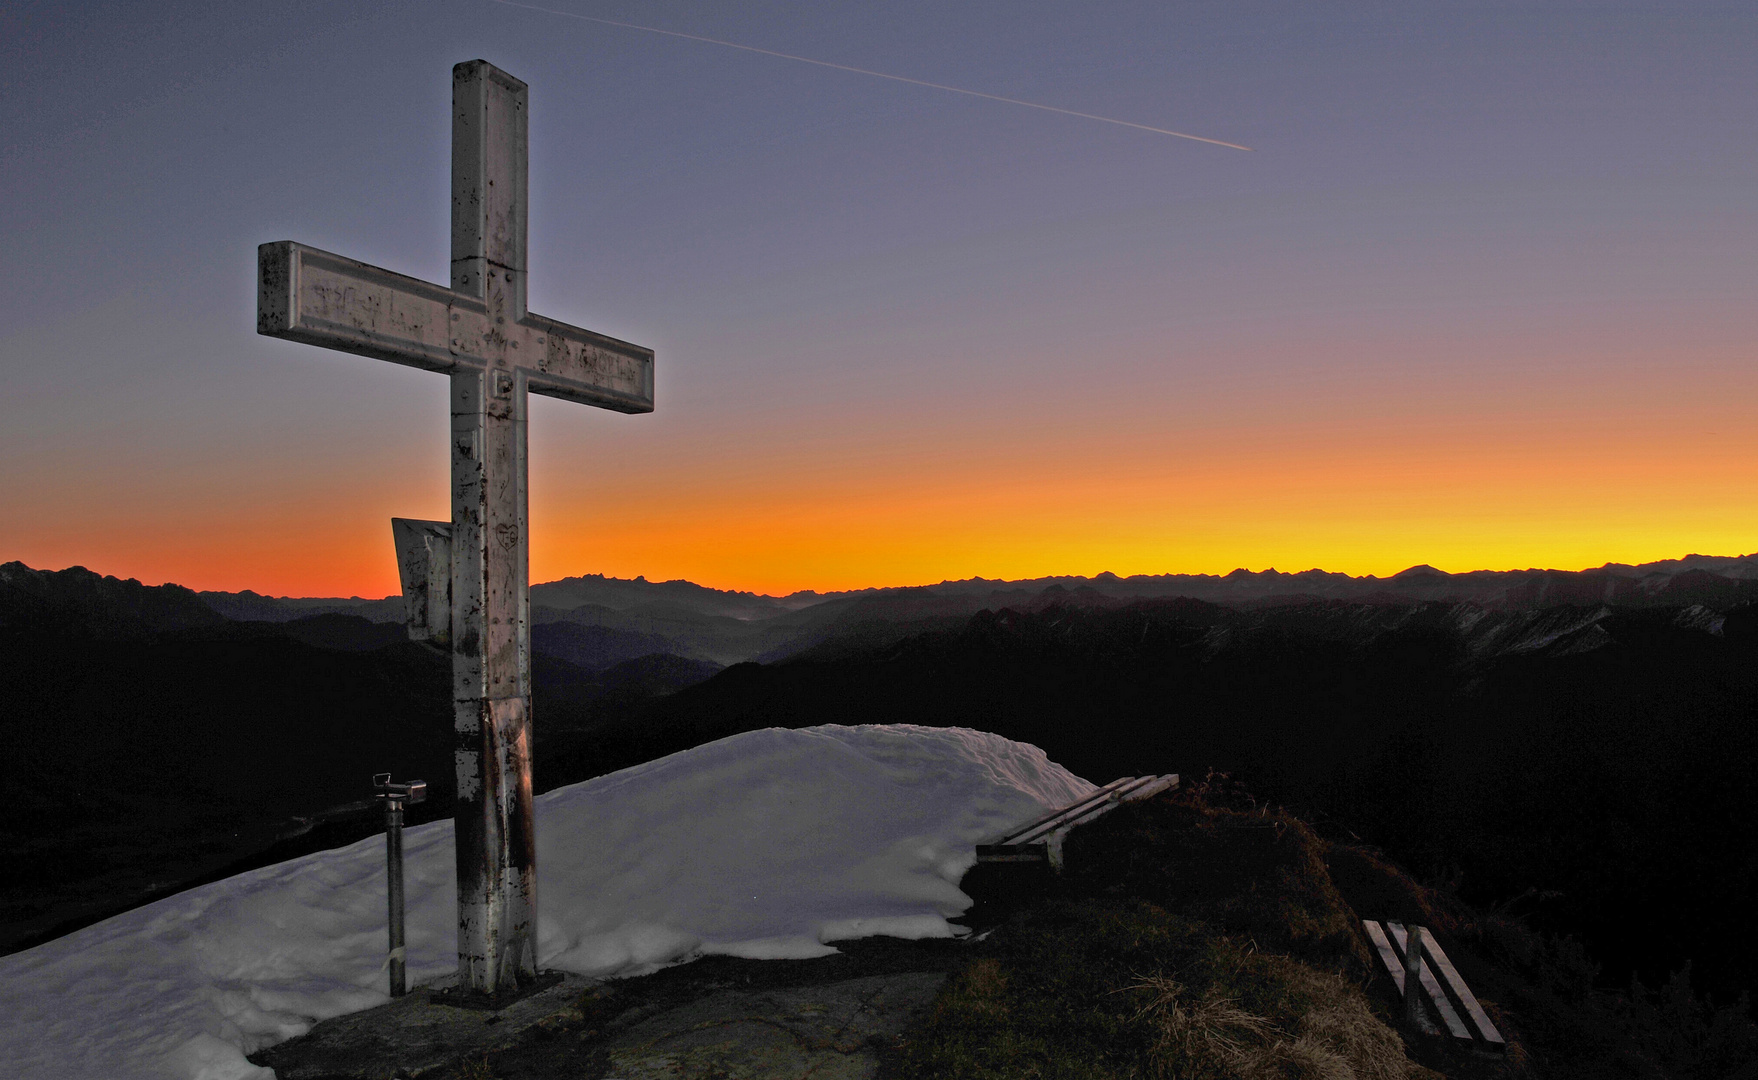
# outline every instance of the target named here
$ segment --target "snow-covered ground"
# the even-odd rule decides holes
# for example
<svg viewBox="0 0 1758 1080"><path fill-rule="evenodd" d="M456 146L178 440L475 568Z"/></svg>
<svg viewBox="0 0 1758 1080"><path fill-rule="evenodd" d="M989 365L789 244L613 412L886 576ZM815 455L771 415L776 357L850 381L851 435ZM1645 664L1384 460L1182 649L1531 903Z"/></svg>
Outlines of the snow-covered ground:
<svg viewBox="0 0 1758 1080"><path fill-rule="evenodd" d="M538 801L540 965L589 975L632 974L709 952L761 958L808 957L835 951L827 942L881 933L914 938L952 935L947 919L970 905L956 884L974 861L974 843L1094 789L1031 746L977 731L906 726L825 727L750 732L543 795ZM316 1021L379 1004L386 994L384 842L376 838L195 888L0 961L0 1074L70 1080L267 1080L273 1072L250 1065L244 1054L304 1032ZM440 821L406 833L409 970L412 983L443 976L455 969L453 824Z"/></svg>

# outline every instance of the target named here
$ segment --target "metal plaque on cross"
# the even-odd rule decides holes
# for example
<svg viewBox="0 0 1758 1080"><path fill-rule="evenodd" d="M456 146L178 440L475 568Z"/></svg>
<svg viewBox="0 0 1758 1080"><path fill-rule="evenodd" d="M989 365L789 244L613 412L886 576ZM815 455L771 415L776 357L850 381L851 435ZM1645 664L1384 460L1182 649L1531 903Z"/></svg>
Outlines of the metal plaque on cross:
<svg viewBox="0 0 1758 1080"><path fill-rule="evenodd" d="M629 413L653 410L653 351L527 312L528 86L480 59L453 69L452 229L450 289L289 241L259 247L258 333L445 373L451 377L452 522L442 547L450 564L449 591L429 582L427 596L449 595L449 613L424 609L424 635L447 642L452 655L457 782L458 990L493 998L515 991L537 978L535 844L532 800L527 507L527 394L537 393Z"/></svg>

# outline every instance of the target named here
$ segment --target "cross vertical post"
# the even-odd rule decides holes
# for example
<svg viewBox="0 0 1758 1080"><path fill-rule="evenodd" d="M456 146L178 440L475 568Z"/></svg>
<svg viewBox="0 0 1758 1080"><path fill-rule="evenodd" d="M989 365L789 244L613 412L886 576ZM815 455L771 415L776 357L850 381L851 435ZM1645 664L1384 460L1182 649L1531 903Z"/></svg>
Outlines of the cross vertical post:
<svg viewBox="0 0 1758 1080"><path fill-rule="evenodd" d="M536 885L531 763L527 501L527 386L505 328L524 319L527 230L527 85L481 62L453 69L452 290L481 299L487 308L485 366L451 374L452 447L452 642L457 784L456 843L459 988L494 995L536 977Z"/></svg>

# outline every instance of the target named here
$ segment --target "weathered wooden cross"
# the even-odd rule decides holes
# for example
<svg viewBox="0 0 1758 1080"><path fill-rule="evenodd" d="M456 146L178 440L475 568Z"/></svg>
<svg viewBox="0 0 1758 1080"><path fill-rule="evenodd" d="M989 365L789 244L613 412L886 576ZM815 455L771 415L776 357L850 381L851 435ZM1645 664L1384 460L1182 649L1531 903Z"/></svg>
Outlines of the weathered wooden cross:
<svg viewBox="0 0 1758 1080"><path fill-rule="evenodd" d="M528 391L630 413L653 409L653 352L530 313L526 309L528 136L527 85L479 59L453 69L452 251L449 289L287 241L260 246L258 332L444 373L451 377L452 508L449 593L456 738L459 990L499 997L536 978L535 844L532 806L527 517L527 395Z"/></svg>

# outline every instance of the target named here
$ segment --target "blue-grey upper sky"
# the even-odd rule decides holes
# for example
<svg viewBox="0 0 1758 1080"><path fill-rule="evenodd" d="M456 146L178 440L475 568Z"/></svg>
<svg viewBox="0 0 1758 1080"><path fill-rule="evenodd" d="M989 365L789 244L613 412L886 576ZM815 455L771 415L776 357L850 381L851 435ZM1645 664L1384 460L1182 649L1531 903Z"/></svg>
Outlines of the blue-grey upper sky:
<svg viewBox="0 0 1758 1080"><path fill-rule="evenodd" d="M450 66L480 56L531 84L531 308L659 350L658 412L628 419L544 401L534 411L534 574L643 573L759 588L903 583L976 573L1212 570L1276 560L1351 570L1590 561L1758 546L1752 499L1758 267L1758 10L1748 4L749 3L544 0L545 7L695 34L1245 144L1236 150L482 0L319 3L8 3L0 16L0 223L9 281L0 295L0 556L209 586L315 592L393 588L386 515L444 516L444 379L253 335L255 245L289 238L439 282L447 279ZM1624 506L1620 484L1641 485L1650 502Z"/></svg>

